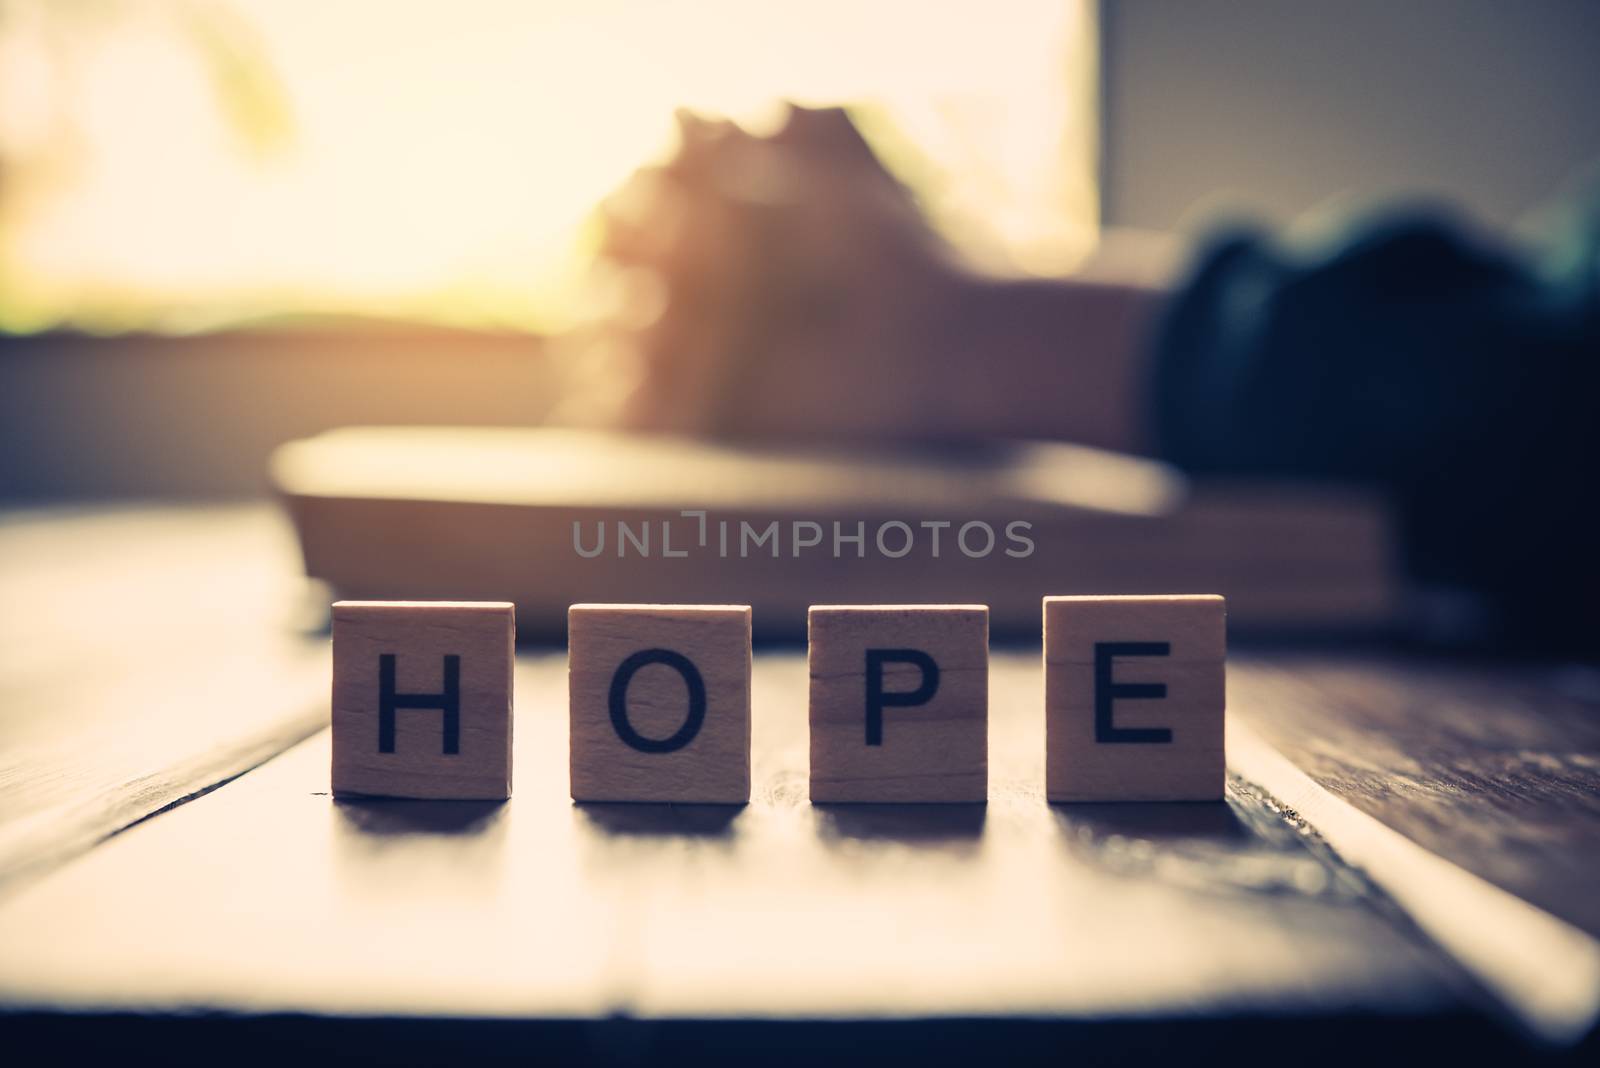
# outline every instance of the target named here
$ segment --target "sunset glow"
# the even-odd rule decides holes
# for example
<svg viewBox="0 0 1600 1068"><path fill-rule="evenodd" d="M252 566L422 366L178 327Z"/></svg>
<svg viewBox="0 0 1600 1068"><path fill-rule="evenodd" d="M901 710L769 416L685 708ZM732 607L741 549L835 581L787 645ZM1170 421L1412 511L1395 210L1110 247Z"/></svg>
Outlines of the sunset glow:
<svg viewBox="0 0 1600 1068"><path fill-rule="evenodd" d="M1006 270L1059 270L1084 253L1096 213L1092 125L1094 77L1090 4L1047 0L1002 0L979 9L914 3L773 5L730 2L414 3L239 0L231 5L127 2L80 10L77 5L7 4L0 47L0 329L200 329L260 317L328 312L546 330L570 323L580 299L598 200L670 146L676 107L729 115L752 125L770 122L780 100L851 105L882 154L918 191L942 230L979 263Z"/></svg>

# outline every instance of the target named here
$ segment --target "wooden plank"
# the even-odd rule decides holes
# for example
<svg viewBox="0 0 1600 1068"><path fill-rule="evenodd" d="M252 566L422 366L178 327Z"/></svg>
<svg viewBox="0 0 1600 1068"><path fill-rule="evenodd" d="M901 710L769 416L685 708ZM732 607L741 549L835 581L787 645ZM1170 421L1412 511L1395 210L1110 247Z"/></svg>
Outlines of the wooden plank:
<svg viewBox="0 0 1600 1068"><path fill-rule="evenodd" d="M988 806L813 806L807 802L807 666L804 653L762 653L754 664L753 793L749 806L570 804L567 772L566 657L560 653L518 659L517 795L509 802L336 801L327 796L325 734L224 788L133 829L0 903L0 1003L30 1005L578 1018L908 1019L935 1016L1149 1018L1241 1013L1417 1015L1461 1009L1450 971L1374 912L1365 887L1238 784L1223 804L1049 807L1044 800L1038 652L1000 651L993 662Z"/></svg>
<svg viewBox="0 0 1600 1068"><path fill-rule="evenodd" d="M1247 672L1230 676L1230 703L1265 740L1326 789L1437 854L1600 938L1600 813L1600 673L1578 665L1479 662L1359 651L1342 654L1282 652L1268 658L1246 655Z"/></svg>
<svg viewBox="0 0 1600 1068"><path fill-rule="evenodd" d="M1236 659L1230 674L1230 763L1281 797L1408 910L1418 924L1468 966L1533 1029L1553 1042L1582 1037L1600 1017L1600 915L1594 889L1600 882L1600 724L1593 714L1600 690L1592 669L1514 664L1483 665L1368 654L1284 654Z"/></svg>
<svg viewBox="0 0 1600 1068"><path fill-rule="evenodd" d="M511 804L329 801L325 737L61 866L63 858L176 800L207 790L327 722L328 645L293 634L287 539L265 509L68 510L9 515L0 527L0 865L0 1000L9 1006L217 1006L582 1016L590 1013L1141 1014L1236 1011L1429 1011L1458 1004L1436 958L1368 911L1397 902L1525 1020L1538 1024L1547 995L1569 1026L1587 1004L1582 997L1597 873L1595 675L1583 669L1440 662L1373 652L1236 652L1229 671L1230 713L1280 759L1267 773L1338 838L1363 825L1352 860L1402 854L1402 874L1372 868L1394 897L1375 901L1362 876L1329 859L1312 829L1236 779L1220 806L1045 806L1038 654L999 654L992 675L991 799L981 819L886 805L861 813L806 805L805 664L801 655L759 656L754 679L753 803L733 816L693 806L569 805L564 656L519 662L519 798ZM1561 984L1529 1002L1515 983L1540 974ZM1473 927L1502 936L1462 945L1448 933ZM415 944L394 941L395 929L423 933Z"/></svg>
<svg viewBox="0 0 1600 1068"><path fill-rule="evenodd" d="M325 643L308 643L292 629L304 582L296 578L294 541L273 508L259 506L39 509L0 514L0 787L0 891L151 813L257 765L328 724L328 655Z"/></svg>

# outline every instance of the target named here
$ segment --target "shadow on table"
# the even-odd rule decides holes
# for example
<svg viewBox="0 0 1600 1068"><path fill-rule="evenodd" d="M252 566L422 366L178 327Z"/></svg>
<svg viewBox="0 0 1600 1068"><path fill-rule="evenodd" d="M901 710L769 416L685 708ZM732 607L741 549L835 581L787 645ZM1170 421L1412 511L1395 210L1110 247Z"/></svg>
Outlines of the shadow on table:
<svg viewBox="0 0 1600 1068"><path fill-rule="evenodd" d="M380 836L421 835L475 835L487 833L499 823L508 807L504 801L380 799L376 798L342 799L334 800L334 808L349 828L359 833Z"/></svg>
<svg viewBox="0 0 1600 1068"><path fill-rule="evenodd" d="M1076 837L1103 838L1113 836L1170 843L1184 839L1206 840L1220 844L1245 844L1257 837L1231 805L1224 801L1211 802L1180 802L1055 803L1049 807L1060 828Z"/></svg>
<svg viewBox="0 0 1600 1068"><path fill-rule="evenodd" d="M588 827L602 834L616 837L669 836L708 839L732 838L734 821L747 808L743 805L591 802L574 803L575 810Z"/></svg>
<svg viewBox="0 0 1600 1068"><path fill-rule="evenodd" d="M1299 834L1276 813L1262 809L1260 800L1231 793L1229 801L1169 803L1059 804L1050 806L1058 830L1070 847L1103 871L1218 895L1274 895L1313 896L1347 892L1329 861L1310 852Z"/></svg>
<svg viewBox="0 0 1600 1068"><path fill-rule="evenodd" d="M844 804L813 803L812 807L819 833L825 841L897 842L916 845L975 843L982 835L987 815L987 807L984 803L961 804Z"/></svg>

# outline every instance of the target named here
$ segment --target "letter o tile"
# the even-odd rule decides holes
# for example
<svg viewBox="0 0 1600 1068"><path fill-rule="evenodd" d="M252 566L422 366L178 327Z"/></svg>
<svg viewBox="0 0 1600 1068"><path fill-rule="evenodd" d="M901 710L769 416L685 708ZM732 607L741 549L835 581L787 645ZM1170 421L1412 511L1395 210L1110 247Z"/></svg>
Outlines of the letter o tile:
<svg viewBox="0 0 1600 1068"><path fill-rule="evenodd" d="M580 604L569 607L568 622L571 797L581 802L747 803L750 793L750 716L751 610L749 606L694 605Z"/></svg>

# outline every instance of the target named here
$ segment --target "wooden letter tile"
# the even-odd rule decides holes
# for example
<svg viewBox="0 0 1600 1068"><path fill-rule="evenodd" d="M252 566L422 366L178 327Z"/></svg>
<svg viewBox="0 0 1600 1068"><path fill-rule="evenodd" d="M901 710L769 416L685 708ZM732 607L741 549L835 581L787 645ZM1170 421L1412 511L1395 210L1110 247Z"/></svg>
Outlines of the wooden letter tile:
<svg viewBox="0 0 1600 1068"><path fill-rule="evenodd" d="M750 716L751 610L749 606L580 604L568 608L571 788L573 800L744 804L750 796Z"/></svg>
<svg viewBox="0 0 1600 1068"><path fill-rule="evenodd" d="M511 740L514 605L502 602L343 602L333 605L332 784L334 794L447 799L506 799L512 791Z"/></svg>
<svg viewBox="0 0 1600 1068"><path fill-rule="evenodd" d="M809 611L810 737L810 789L813 802L983 802L987 793L988 607L974 605L917 605L909 606L812 606Z"/></svg>
<svg viewBox="0 0 1600 1068"><path fill-rule="evenodd" d="M1046 597L1044 607L1047 796L1050 801L1190 801L1221 799L1225 780L1224 733L1225 605L1222 596Z"/></svg>

